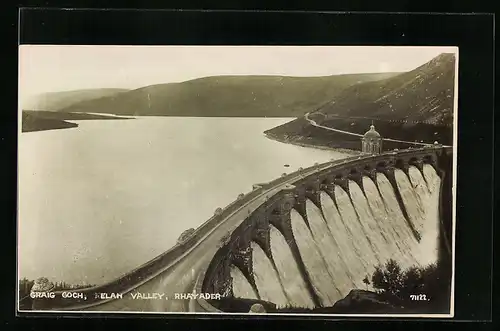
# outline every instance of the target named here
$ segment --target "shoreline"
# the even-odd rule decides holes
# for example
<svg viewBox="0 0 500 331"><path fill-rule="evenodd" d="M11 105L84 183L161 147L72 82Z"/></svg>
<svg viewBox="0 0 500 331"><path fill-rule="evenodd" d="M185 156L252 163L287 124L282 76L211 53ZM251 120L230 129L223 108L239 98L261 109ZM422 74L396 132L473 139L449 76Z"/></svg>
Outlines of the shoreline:
<svg viewBox="0 0 500 331"><path fill-rule="evenodd" d="M354 149L328 147L328 146L312 144L303 143L294 141L291 141L283 139L264 133L265 137L269 139L279 142L298 146L302 147L319 149L323 150L334 151L348 154L353 155L357 155L361 154L361 151L353 150Z"/></svg>

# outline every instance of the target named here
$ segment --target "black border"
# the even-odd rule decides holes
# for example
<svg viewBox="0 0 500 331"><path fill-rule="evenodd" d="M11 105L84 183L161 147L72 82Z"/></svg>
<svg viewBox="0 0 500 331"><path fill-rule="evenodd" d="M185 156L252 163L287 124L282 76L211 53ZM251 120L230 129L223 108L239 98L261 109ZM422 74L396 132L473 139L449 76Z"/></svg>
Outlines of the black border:
<svg viewBox="0 0 500 331"><path fill-rule="evenodd" d="M190 10L184 11L169 10L155 11L113 10L97 11L42 9L22 9L21 14L20 41L25 44L159 44L186 45L190 44L281 45L432 45L459 47L459 129L458 176L455 293L455 320L491 320L492 209L493 122L493 82L494 16L490 14L422 14L340 13L203 11ZM10 174L3 183L7 182L13 186L4 201L8 203L8 214L3 219L12 221L8 224L15 229L16 211L16 193L17 118L16 103L2 112L1 135L2 148L7 143L7 154L14 162L8 164ZM15 288L15 251L10 265L14 273L10 278ZM12 311L15 301L4 302L4 311ZM126 314L117 317L136 317L147 318L151 316ZM9 89L12 97L17 94L17 84ZM100 314L88 314L84 317L104 317ZM158 315L164 321L175 316ZM17 50L14 74L17 79ZM15 247L15 235L13 242L11 247Z"/></svg>

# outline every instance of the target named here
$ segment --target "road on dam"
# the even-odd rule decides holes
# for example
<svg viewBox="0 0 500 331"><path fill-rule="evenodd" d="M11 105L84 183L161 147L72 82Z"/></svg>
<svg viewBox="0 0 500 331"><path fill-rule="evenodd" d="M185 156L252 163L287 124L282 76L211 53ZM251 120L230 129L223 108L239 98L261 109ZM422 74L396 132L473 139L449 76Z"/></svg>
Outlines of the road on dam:
<svg viewBox="0 0 500 331"><path fill-rule="evenodd" d="M127 311L132 312L136 311L143 312L189 312L189 299L175 299L175 294L192 293L199 273L208 265L215 254L222 238L229 232L238 227L248 215L266 201L267 196L271 196L290 184L305 176L312 174L318 171L347 161L341 159L314 167L314 169L304 170L277 186L265 191L243 206L219 224L215 229L199 242L185 255L176 263L160 274L152 279L123 295L122 299L107 302L84 309L88 311ZM162 300L155 300L133 299L132 293L166 293Z"/></svg>

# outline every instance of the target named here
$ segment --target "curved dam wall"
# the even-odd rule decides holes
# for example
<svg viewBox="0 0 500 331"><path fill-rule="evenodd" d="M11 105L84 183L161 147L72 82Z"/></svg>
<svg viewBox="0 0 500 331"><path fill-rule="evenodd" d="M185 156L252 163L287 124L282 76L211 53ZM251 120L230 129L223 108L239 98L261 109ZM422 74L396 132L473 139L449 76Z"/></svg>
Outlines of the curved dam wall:
<svg viewBox="0 0 500 331"><path fill-rule="evenodd" d="M199 293L217 293L229 297L264 300L282 307L289 306L312 308L330 306L347 295L353 289L366 289L363 278L370 279L377 265L384 264L390 259L394 259L404 268L412 266L425 266L440 261L451 264L452 202L452 149L448 147L428 147L354 158L348 162L330 167L298 180L270 198L249 216L242 223L222 245L206 268L199 276L195 289ZM199 299L190 306L193 311L215 312L219 310L204 299Z"/></svg>

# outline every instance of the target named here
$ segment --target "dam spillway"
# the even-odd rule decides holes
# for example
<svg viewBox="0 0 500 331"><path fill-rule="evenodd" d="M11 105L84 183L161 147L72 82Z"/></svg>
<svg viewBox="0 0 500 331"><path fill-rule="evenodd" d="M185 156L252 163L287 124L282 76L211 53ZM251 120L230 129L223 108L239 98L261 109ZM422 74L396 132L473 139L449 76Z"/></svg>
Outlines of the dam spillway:
<svg viewBox="0 0 500 331"><path fill-rule="evenodd" d="M314 304L307 289L306 283L301 273L291 250L283 235L275 227L271 227L270 235L272 255L274 259L281 283L289 300L290 305L302 307L314 307Z"/></svg>
<svg viewBox="0 0 500 331"><path fill-rule="evenodd" d="M252 241L251 246L253 253L254 279L259 292L260 299L273 302L279 306L286 306L289 302L276 269L266 255L259 245Z"/></svg>
<svg viewBox="0 0 500 331"><path fill-rule="evenodd" d="M335 286L324 286L324 284L333 284L333 278L329 271L328 265L323 256L325 250L325 246L321 251L320 248L324 242L321 238L316 239L313 235L311 230L306 224L301 216L294 210L292 210L291 215L292 230L301 256L303 257L303 261L313 287L318 295L322 305L328 305L334 302L337 292ZM308 215L312 220L314 215L311 211L310 206L312 203L309 201L305 201L309 211ZM321 270L321 272L316 271Z"/></svg>
<svg viewBox="0 0 500 331"><path fill-rule="evenodd" d="M374 177L362 176L359 183L348 179L347 186L334 185L332 192L321 191L317 203L307 199L302 213L292 208L289 218L294 240L305 271L305 276L300 272L299 262L294 257L293 248L277 228L271 227L270 235L271 257L267 255L253 242L253 272L260 299L273 302L281 306L307 307L330 306L347 295L353 289L372 289L362 281L366 277L370 280L376 266L394 258L404 269L413 266L424 266L437 262L439 229L439 194L441 180L432 165L424 164L420 169L410 165L406 172L399 169L394 170L395 186L384 173L378 172ZM234 297L244 297L244 293L252 294L247 283L233 280ZM311 283L316 299L312 298L306 282ZM235 278L244 276L238 274Z"/></svg>
<svg viewBox="0 0 500 331"><path fill-rule="evenodd" d="M231 276L233 280L233 288L235 292L234 294L236 297L240 297L252 299L258 299L258 296L251 284L248 281L241 271L241 270L233 266L231 269ZM276 282L275 285L279 285ZM276 297L275 295L271 297Z"/></svg>

